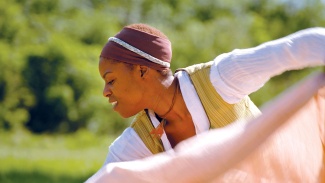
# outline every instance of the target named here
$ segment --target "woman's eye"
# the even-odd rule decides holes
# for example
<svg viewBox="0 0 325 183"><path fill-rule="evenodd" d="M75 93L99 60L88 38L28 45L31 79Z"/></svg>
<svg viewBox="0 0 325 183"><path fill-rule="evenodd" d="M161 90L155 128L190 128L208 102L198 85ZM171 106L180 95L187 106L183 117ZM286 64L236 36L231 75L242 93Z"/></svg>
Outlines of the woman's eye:
<svg viewBox="0 0 325 183"><path fill-rule="evenodd" d="M112 85L113 84L115 80L109 80L111 81L107 82L107 84Z"/></svg>

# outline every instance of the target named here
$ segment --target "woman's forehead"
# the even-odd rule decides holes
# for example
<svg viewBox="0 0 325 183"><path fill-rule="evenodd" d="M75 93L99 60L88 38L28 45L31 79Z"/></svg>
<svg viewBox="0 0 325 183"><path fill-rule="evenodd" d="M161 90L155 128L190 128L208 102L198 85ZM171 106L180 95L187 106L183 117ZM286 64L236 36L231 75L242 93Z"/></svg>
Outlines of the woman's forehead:
<svg viewBox="0 0 325 183"><path fill-rule="evenodd" d="M109 59L103 58L101 58L99 62L99 72L104 79L107 74L118 73L120 72L125 73L126 69L125 63Z"/></svg>

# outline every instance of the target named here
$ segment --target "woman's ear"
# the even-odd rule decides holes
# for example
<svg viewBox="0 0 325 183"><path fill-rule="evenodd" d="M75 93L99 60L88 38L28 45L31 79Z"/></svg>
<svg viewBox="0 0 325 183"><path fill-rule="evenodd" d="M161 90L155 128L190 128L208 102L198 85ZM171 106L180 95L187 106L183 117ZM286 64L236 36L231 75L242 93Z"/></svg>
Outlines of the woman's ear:
<svg viewBox="0 0 325 183"><path fill-rule="evenodd" d="M149 73L150 68L149 67L140 65L140 74L141 78L143 78L147 77L147 76Z"/></svg>

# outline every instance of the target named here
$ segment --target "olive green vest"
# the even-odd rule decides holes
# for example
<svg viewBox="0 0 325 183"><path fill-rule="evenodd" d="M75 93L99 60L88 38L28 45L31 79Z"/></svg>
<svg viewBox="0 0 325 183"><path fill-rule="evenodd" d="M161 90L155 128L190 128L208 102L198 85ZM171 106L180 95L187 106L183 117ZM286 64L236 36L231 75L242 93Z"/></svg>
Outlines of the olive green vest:
<svg viewBox="0 0 325 183"><path fill-rule="evenodd" d="M218 128L223 127L239 119L246 119L253 117L257 117L260 113L259 109L255 106L248 96L244 98L239 102L234 104L230 104L224 101L221 97L216 91L209 79L210 71L211 66L213 62L212 61L206 63L194 65L180 70L186 71L189 75L205 111L210 122L210 128ZM152 136L150 133L154 128L154 127L146 111L144 110L136 115L131 125L147 147L154 154L165 151L161 140Z"/></svg>

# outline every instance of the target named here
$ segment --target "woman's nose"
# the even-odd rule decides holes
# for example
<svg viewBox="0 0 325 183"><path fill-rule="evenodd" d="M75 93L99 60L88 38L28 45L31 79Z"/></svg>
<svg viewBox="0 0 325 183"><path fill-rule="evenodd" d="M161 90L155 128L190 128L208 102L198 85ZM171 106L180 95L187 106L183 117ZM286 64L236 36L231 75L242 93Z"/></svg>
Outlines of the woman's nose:
<svg viewBox="0 0 325 183"><path fill-rule="evenodd" d="M103 90L103 96L106 97L110 97L112 93L109 87L105 86Z"/></svg>

